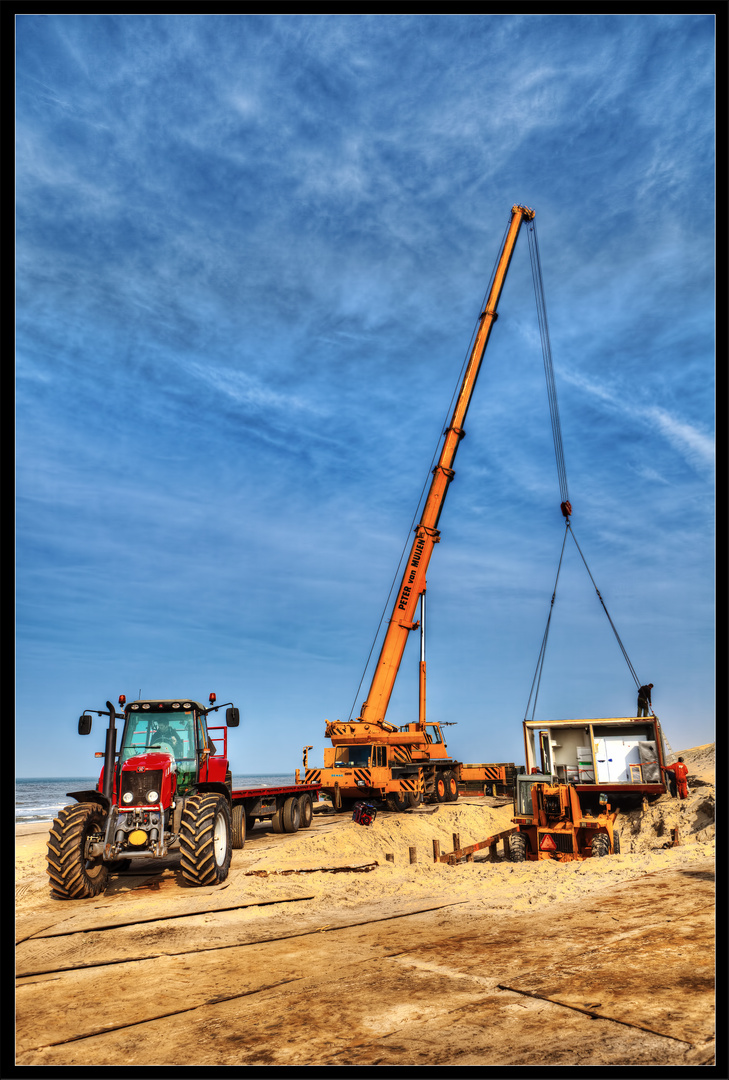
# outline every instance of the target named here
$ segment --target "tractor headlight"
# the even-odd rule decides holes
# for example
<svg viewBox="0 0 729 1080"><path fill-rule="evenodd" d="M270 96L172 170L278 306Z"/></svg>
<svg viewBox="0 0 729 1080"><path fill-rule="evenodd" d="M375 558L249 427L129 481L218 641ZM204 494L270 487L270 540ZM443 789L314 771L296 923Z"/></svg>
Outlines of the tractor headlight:
<svg viewBox="0 0 729 1080"><path fill-rule="evenodd" d="M159 801L159 794L156 790L152 789L153 790L148 791L146 796L148 803L155 803Z"/></svg>
<svg viewBox="0 0 729 1080"><path fill-rule="evenodd" d="M122 801L127 804L131 803L133 800L133 793L130 791L126 791L122 797Z"/></svg>

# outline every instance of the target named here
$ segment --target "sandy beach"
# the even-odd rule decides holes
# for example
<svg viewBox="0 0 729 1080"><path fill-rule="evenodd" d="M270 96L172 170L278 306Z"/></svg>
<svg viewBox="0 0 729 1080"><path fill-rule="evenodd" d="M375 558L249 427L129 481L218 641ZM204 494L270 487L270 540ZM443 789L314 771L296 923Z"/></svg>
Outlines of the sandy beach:
<svg viewBox="0 0 729 1080"><path fill-rule="evenodd" d="M681 752L689 768L690 797L683 802L664 795L647 808L620 815L621 854L603 859L515 864L485 849L457 867L433 862L433 840L449 853L456 833L465 847L510 826L511 802L473 797L399 814L380 813L369 828L320 808L310 830L281 836L259 823L234 857L228 881L215 889L186 889L174 858L113 876L104 895L88 902L52 900L44 867L49 822L16 827L17 1064L23 1066L103 1066L124 1062L135 1068L200 1062L244 1066L339 1065L711 1065L714 1041L714 744ZM674 828L679 827L681 844L672 846Z"/></svg>

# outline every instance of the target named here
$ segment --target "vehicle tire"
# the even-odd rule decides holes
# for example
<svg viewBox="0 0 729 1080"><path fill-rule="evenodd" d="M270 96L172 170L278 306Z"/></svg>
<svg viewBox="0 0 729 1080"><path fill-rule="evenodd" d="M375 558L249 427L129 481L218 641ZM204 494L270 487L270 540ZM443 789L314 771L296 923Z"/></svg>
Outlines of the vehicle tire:
<svg viewBox="0 0 729 1080"><path fill-rule="evenodd" d="M613 854L620 854L620 837L619 832L614 830L613 833Z"/></svg>
<svg viewBox="0 0 729 1080"><path fill-rule="evenodd" d="M245 844L247 828L247 822L244 805L241 803L237 803L232 807L231 822L231 841L233 849L242 849Z"/></svg>
<svg viewBox="0 0 729 1080"><path fill-rule="evenodd" d="M444 777L446 785L446 801L452 802L457 800L459 796L458 785L456 776L453 771L446 772Z"/></svg>
<svg viewBox="0 0 729 1080"><path fill-rule="evenodd" d="M246 836L253 830L257 820L255 817L246 815L245 819L246 829Z"/></svg>
<svg viewBox="0 0 729 1080"><path fill-rule="evenodd" d="M300 805L297 797L293 796L286 799L282 812L282 820L283 830L288 833L295 833L300 828Z"/></svg>
<svg viewBox="0 0 729 1080"><path fill-rule="evenodd" d="M597 833L593 838L591 848L593 858L598 858L607 856L609 853L609 838L607 833Z"/></svg>
<svg viewBox="0 0 729 1080"><path fill-rule="evenodd" d="M47 848L47 867L52 893L57 899L81 899L93 897L104 891L108 880L108 866L100 858L90 859L86 858L86 848L92 838L103 840L106 827L106 814L99 803L77 803L63 808L52 823Z"/></svg>
<svg viewBox="0 0 729 1080"><path fill-rule="evenodd" d="M313 819L313 804L311 795L306 794L299 797L298 801L300 809L300 820L299 829L309 829Z"/></svg>
<svg viewBox="0 0 729 1080"><path fill-rule="evenodd" d="M526 861L527 855L527 844L526 835L519 833L511 835L508 839L510 851L509 858L512 863L517 863Z"/></svg>
<svg viewBox="0 0 729 1080"><path fill-rule="evenodd" d="M421 791L417 793L408 793L407 797L408 808L414 808L420 805L423 801L423 795Z"/></svg>
<svg viewBox="0 0 729 1080"><path fill-rule="evenodd" d="M220 884L227 878L232 857L231 828L231 810L225 796L212 793L198 793L187 798L182 813L180 831L181 870L184 880L195 886Z"/></svg>
<svg viewBox="0 0 729 1080"><path fill-rule="evenodd" d="M409 809L410 805L408 801L407 795L399 793L391 793L386 796L386 803L387 809L391 812L402 812Z"/></svg>
<svg viewBox="0 0 729 1080"><path fill-rule="evenodd" d="M284 832L283 821L283 807L274 812L271 819L272 831L279 834Z"/></svg>
<svg viewBox="0 0 729 1080"><path fill-rule="evenodd" d="M446 778L446 774L441 772L437 774L435 782L435 794L436 800L440 803L447 801L448 793Z"/></svg>

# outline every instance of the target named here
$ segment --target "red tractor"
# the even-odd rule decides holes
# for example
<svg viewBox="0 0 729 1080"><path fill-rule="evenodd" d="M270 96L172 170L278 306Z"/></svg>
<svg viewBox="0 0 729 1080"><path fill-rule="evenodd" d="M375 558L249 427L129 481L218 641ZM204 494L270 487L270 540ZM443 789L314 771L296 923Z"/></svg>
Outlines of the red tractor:
<svg viewBox="0 0 729 1080"><path fill-rule="evenodd" d="M78 734L90 734L93 712L109 718L103 768L96 789L67 793L77 803L64 807L52 824L48 845L47 864L53 894L59 899L80 899L99 895L106 886L109 870L127 868L132 861L163 857L179 851L182 876L191 885L215 885L227 879L232 853L231 821L232 778L227 761L227 727L207 728L207 716L225 706L215 704L215 694L211 694L208 707L187 699L135 701L127 705L123 694L119 699L122 715L107 701L107 711L87 710L79 719ZM228 705L225 722L230 728L239 724L239 709ZM125 718L120 748L116 751L116 718ZM215 730L222 752L209 736Z"/></svg>

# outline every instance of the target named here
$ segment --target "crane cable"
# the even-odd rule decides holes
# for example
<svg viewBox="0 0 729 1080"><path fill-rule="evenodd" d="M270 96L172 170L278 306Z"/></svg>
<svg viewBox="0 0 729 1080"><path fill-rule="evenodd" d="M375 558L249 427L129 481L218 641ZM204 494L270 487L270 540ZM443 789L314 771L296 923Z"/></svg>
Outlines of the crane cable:
<svg viewBox="0 0 729 1080"><path fill-rule="evenodd" d="M533 697L532 720L534 717L546 652L546 648L568 531L572 537L637 687L641 684L576 538L570 520L572 509L569 499L565 461L546 309L543 281L535 221L531 220L528 230L530 257L540 333L554 446L561 500L561 508L566 524L555 583L545 630L524 718L526 720Z"/></svg>

